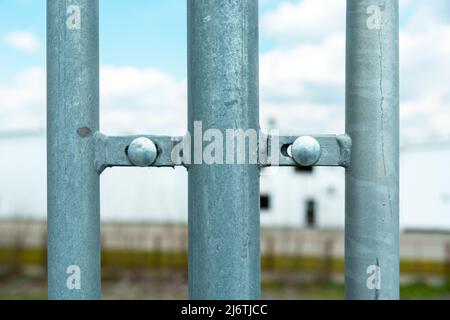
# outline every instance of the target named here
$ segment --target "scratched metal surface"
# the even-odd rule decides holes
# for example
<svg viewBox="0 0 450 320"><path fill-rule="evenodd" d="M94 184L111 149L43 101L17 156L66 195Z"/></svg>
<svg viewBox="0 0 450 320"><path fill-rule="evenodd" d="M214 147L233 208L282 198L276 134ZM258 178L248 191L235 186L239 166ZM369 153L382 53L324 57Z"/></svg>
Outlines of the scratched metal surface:
<svg viewBox="0 0 450 320"><path fill-rule="evenodd" d="M183 137L153 136L144 135L138 136L112 137L97 132L95 135L95 149L96 155L95 159L96 167L99 173L103 172L106 168L113 167L129 167L134 166L127 157L126 149L134 139L141 137L146 137L155 143L158 153L156 160L151 166L154 167L174 167L182 164L183 162L179 152L172 155L173 150L175 150L176 146L183 142Z"/></svg>
<svg viewBox="0 0 450 320"><path fill-rule="evenodd" d="M351 137L353 145L352 150L351 164L346 176L346 267L345 276L346 298L351 299L399 299L399 132L399 42L398 0L347 0L347 81L346 98L347 102L346 121L347 132ZM381 16L381 23L377 24L377 9Z"/></svg>
<svg viewBox="0 0 450 320"><path fill-rule="evenodd" d="M96 155L95 160L97 170L101 174L106 168L115 167L131 167L135 166L127 157L127 148L134 139L141 137L145 137L154 142L157 148L158 154L154 163L148 166L155 167L168 167L183 166L187 168L192 164L184 161L182 152L187 144L190 145L184 141L189 141L188 136L176 136L172 137L168 136L136 135L119 137L111 136L107 136L99 132L95 132L95 151ZM351 148L351 140L349 136L345 135L314 135L313 137L320 143L321 149L321 155L319 161L313 166L333 166L347 168L350 162ZM266 136L259 146L259 152L258 163L261 167L270 166L295 166L297 165L290 155L285 154L286 147L291 145L300 136Z"/></svg>
<svg viewBox="0 0 450 320"><path fill-rule="evenodd" d="M319 161L313 166L327 166L348 167L350 162L351 148L351 140L349 136L345 135L312 135L318 141L321 147L321 155ZM294 143L298 136L269 136L268 149L268 159L267 166L296 166L296 163L290 155L286 153L286 148ZM275 155L275 163L272 155Z"/></svg>
<svg viewBox="0 0 450 320"><path fill-rule="evenodd" d="M347 135L335 136L328 135L314 136L321 145L322 154L316 166L338 166L349 168L346 177L346 296L350 299L397 299L399 294L398 237L398 160L399 148L398 1L348 0L347 85ZM136 137L107 137L98 132L99 103L98 78L98 0L79 0L76 4L80 10L82 22L78 28L69 29L67 23L68 7L75 4L69 0L48 0L48 165L49 299L100 299L99 190L99 175L104 169L114 166L132 166L126 154L126 148ZM295 164L282 147L293 143L297 136L269 137L259 147L259 163L236 165L186 165L189 173L189 292L192 299L256 299L260 297L259 218L259 171L261 166L270 165L291 166ZM188 2L189 132L194 132L194 121L203 121L203 131L212 128L224 131L230 129L259 129L258 80L258 0L239 1L197 0ZM170 152L184 137L147 136L157 145L158 156L153 166L168 167L182 165L180 158L175 163ZM75 267L80 271L80 288L70 288L69 278ZM277 151L279 163L267 162L267 155L275 146L275 139L280 141ZM373 13L380 9L381 25L374 29Z"/></svg>
<svg viewBox="0 0 450 320"><path fill-rule="evenodd" d="M189 167L189 292L191 299L255 299L260 297L259 208L259 178L260 172L258 164L232 165L194 165ZM258 0L243 1L239 0L197 0L188 2L188 53L189 111L188 128L191 133L194 128L194 121L203 121L203 129L214 128L221 130L232 129L259 129L258 82Z"/></svg>
<svg viewBox="0 0 450 320"><path fill-rule="evenodd" d="M68 8L76 2L69 0L47 0L48 54L47 58L48 76L47 109L48 145L48 294L50 299L100 299L100 274L99 177L94 164L94 153L93 133L99 129L99 87L98 0L78 0L76 3L79 7L81 15L81 25L77 26L76 22L68 21L73 24L69 30L67 18L74 12L68 13ZM70 275L79 276L80 283L72 282Z"/></svg>

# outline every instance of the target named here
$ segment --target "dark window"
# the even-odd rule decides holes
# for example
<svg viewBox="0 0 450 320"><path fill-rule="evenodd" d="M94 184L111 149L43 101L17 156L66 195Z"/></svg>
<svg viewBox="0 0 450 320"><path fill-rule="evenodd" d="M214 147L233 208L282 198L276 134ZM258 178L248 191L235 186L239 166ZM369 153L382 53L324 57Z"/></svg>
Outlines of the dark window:
<svg viewBox="0 0 450 320"><path fill-rule="evenodd" d="M314 199L310 199L306 201L306 226L309 228L315 228L316 226L316 202Z"/></svg>
<svg viewBox="0 0 450 320"><path fill-rule="evenodd" d="M268 195L261 195L260 198L260 208L263 210L269 210L270 208L270 196Z"/></svg>
<svg viewBox="0 0 450 320"><path fill-rule="evenodd" d="M296 173L311 174L313 173L314 167L295 166L295 171Z"/></svg>

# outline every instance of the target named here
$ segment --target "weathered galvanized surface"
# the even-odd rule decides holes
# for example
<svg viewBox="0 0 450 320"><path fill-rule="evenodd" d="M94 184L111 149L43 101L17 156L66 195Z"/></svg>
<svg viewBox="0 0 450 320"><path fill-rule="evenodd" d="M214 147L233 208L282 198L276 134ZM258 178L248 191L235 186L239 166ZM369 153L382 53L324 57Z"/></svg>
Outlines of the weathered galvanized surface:
<svg viewBox="0 0 450 320"><path fill-rule="evenodd" d="M256 299L260 297L259 198L259 178L260 172L258 164L246 164L204 165L193 164L189 169L189 290L191 299ZM194 121L202 121L204 130L212 128L221 130L225 137L225 129L259 130L258 71L258 0L243 1L239 0L196 0L187 2L188 8L188 57L189 111L188 127L190 132L194 132Z"/></svg>
<svg viewBox="0 0 450 320"><path fill-rule="evenodd" d="M185 146L189 146L188 140L188 136L176 136L172 137L166 136L156 136L146 135L136 136L114 137L104 135L98 131L94 135L95 138L96 166L99 173L110 167L132 167L137 165L132 163L127 155L127 149L134 140L139 138L144 137L154 142L157 148L157 157L154 163L147 165L153 167L166 167L185 166L187 169L192 163L186 162L182 151ZM262 167L269 166L295 166L297 165L291 156L287 152L287 147L293 144L299 137L297 136L265 136L259 146L257 163ZM313 137L320 143L321 149L321 155L319 161L313 166L336 166L347 167L350 161L351 147L351 140L349 136L345 135L320 135Z"/></svg>
<svg viewBox="0 0 450 320"><path fill-rule="evenodd" d="M321 146L317 139L310 136L302 136L295 140L291 147L291 151L292 157L297 164L303 166L312 166L320 160L322 151Z"/></svg>
<svg viewBox="0 0 450 320"><path fill-rule="evenodd" d="M186 137L143 136L148 149L143 154L140 146L129 155L127 149L137 137L108 137L99 133L99 77L98 0L48 0L48 227L49 299L100 299L99 174L110 166L144 166L169 167L184 165L189 169L189 267L190 297L194 299L256 299L260 297L259 187L260 168L264 166L296 166L287 149L299 136L264 136L257 146L246 151L244 164L205 163L202 150L200 164L195 161L198 151L195 142L190 145L192 158L188 164L180 153L175 157L173 151ZM350 299L395 299L399 297L398 216L399 124L398 19L398 1L348 0L347 25L347 135L312 136L321 147L293 151L316 166L339 166L347 168L346 217L346 296ZM227 130L259 131L258 67L258 1L188 0L188 33L189 133L195 134L195 122L202 121L202 134L209 129L218 130L224 138ZM315 157L304 153L310 149L316 152ZM233 155L243 152L235 145ZM251 159L256 153L257 161L252 164Z"/></svg>
<svg viewBox="0 0 450 320"><path fill-rule="evenodd" d="M155 161L158 155L157 147L154 142L150 139L145 137L140 137L133 140L130 145L126 149L126 153L128 158L130 162L136 166L141 167L147 167L152 165Z"/></svg>
<svg viewBox="0 0 450 320"><path fill-rule="evenodd" d="M398 1L347 0L347 53L346 126L353 143L351 163L346 176L346 271L345 276L346 298L351 299L399 299L399 32Z"/></svg>
<svg viewBox="0 0 450 320"><path fill-rule="evenodd" d="M312 137L318 141L321 147L321 155L319 161L313 165L316 166L336 166L347 167L350 162L351 149L352 143L350 137L346 135L313 135ZM294 160L287 152L288 147L292 145L300 136L268 136L268 163L265 165L272 166L295 166L297 165ZM279 161L279 163L274 163L271 155L275 155L275 161ZM278 149L280 151L273 151Z"/></svg>
<svg viewBox="0 0 450 320"><path fill-rule="evenodd" d="M48 54L47 58L48 80L47 124L48 128L48 295L50 299L100 299L100 254L99 177L94 162L95 154L93 133L97 131L99 126L99 58L98 19L99 9L97 0L47 0Z"/></svg>
<svg viewBox="0 0 450 320"><path fill-rule="evenodd" d="M172 157L172 152L176 146L183 141L183 137L151 136L139 136L117 137L110 137L97 132L95 135L95 150L96 154L95 161L98 172L102 172L109 167L120 167L135 166L129 159L127 155L127 148L134 140L140 137L145 137L154 142L157 148L158 154L155 162L150 165L154 167L174 167L182 164L182 158Z"/></svg>

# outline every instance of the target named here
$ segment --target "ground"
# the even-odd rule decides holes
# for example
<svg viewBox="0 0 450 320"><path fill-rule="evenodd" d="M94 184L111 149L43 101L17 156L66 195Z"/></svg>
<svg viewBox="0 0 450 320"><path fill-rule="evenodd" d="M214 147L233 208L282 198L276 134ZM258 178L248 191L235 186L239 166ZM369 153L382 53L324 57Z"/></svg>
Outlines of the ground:
<svg viewBox="0 0 450 320"><path fill-rule="evenodd" d="M114 270L105 273L102 286L103 299L135 299L140 300L183 299L187 299L187 276L184 270ZM343 299L344 288L339 275L332 280L325 281L306 274L290 272L271 272L263 272L262 291L263 299L303 299L324 300ZM0 278L0 300L11 299L46 299L46 284L41 273L25 272L20 275ZM401 290L402 299L450 299L450 282L415 279L402 285Z"/></svg>

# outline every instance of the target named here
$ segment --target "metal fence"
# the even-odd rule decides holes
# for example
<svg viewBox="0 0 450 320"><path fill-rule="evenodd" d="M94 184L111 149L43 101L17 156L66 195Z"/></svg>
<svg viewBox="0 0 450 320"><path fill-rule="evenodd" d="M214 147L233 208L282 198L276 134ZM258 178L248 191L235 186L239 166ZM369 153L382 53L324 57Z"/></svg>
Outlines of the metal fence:
<svg viewBox="0 0 450 320"><path fill-rule="evenodd" d="M130 223L103 222L101 228L102 260L102 277L108 279L115 273L127 274L127 271L142 274L155 271L185 271L187 264L187 224ZM344 231L339 229L307 229L292 227L261 227L261 263L262 271L270 274L270 277L283 274L297 275L306 281L324 277L341 284L344 267ZM402 279L405 285L423 281L433 285L450 278L450 232L408 230L401 233L400 240L400 251ZM39 270L39 266L45 267L46 275L46 262L47 233L45 221L19 220L0 220L0 277L15 276L24 276L16 270L32 274Z"/></svg>
<svg viewBox="0 0 450 320"><path fill-rule="evenodd" d="M189 293L191 299L258 299L260 295L259 176L262 166L333 166L346 168L346 259L345 285L347 299L397 299L399 295L398 165L399 151L398 1L347 0L347 135L287 136L261 134L259 124L258 67L258 0L188 0L188 134L183 137L156 136L108 137L99 132L99 0L47 0L48 87L48 293L50 299L96 299L101 298L99 176L107 168L117 166L166 167L185 166L189 174L189 202L188 255ZM243 133L245 153L240 150L235 135L229 144L222 139L230 132ZM204 138L198 146L195 139L198 133ZM252 131L259 137L252 144ZM213 140L217 146L211 150Z"/></svg>

